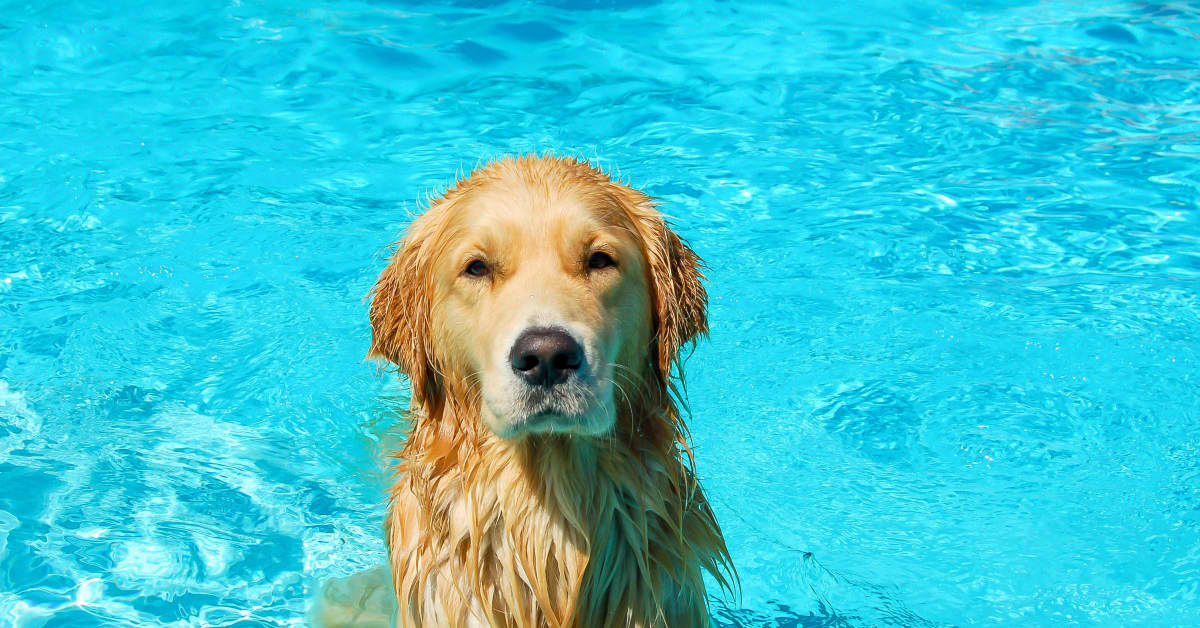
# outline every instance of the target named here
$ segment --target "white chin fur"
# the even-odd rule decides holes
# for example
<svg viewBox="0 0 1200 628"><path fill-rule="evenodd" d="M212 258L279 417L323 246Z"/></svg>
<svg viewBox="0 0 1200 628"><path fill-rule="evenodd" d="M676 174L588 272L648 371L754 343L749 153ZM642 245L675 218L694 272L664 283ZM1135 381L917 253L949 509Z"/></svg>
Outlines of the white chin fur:
<svg viewBox="0 0 1200 628"><path fill-rule="evenodd" d="M504 438L513 438L532 433L558 433L595 436L608 432L614 422L611 384L605 379L592 379L582 380L574 376L568 381L548 389L533 387L510 377L500 394L489 395L485 392L484 397L488 412L485 421L493 432Z"/></svg>

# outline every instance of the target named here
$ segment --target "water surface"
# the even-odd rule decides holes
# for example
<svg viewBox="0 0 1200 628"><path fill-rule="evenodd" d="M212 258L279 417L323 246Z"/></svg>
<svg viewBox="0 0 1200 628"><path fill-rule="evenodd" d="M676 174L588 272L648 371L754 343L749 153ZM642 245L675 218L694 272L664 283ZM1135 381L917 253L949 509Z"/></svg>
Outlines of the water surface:
<svg viewBox="0 0 1200 628"><path fill-rule="evenodd" d="M367 362L366 293L417 200L486 157L538 149L588 158L657 196L708 265L712 335L687 364L697 462L743 579L742 597L712 602L719 626L1183 626L1200 617L1200 176L1200 4L1120 2L691 3L621 0L445 3L180 2L0 3L0 626L265 626L300 623L314 583L382 563L383 457L404 389Z"/></svg>

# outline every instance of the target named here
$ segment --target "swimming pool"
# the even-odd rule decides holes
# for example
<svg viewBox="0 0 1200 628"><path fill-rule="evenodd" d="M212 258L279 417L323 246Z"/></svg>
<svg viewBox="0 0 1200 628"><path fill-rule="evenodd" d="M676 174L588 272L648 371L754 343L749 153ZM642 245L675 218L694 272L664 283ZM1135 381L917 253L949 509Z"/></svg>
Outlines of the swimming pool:
<svg viewBox="0 0 1200 628"><path fill-rule="evenodd" d="M300 624L313 583L382 563L383 453L399 423L400 384L363 361L369 336L363 299L414 202L484 156L545 149L589 158L655 195L708 265L712 334L687 364L697 462L742 577L742 598L712 602L718 626L1195 626L1200 592L1200 4L1122 3L722 3L634 0L532 3L188 2L2 4L0 26L0 626L246 626Z"/></svg>

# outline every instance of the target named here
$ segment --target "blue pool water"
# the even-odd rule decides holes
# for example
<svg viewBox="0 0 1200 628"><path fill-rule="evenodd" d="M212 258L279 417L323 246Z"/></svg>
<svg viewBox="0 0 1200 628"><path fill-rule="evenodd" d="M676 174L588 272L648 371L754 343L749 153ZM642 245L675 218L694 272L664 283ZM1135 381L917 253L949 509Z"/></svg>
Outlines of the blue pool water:
<svg viewBox="0 0 1200 628"><path fill-rule="evenodd" d="M369 335L363 299L416 200L486 156L545 149L589 158L657 196L708 265L712 334L687 364L697 462L743 580L742 597L712 601L718 626L1198 626L1200 597L1200 4L1131 2L660 3L649 0L436 3L433 2L0 2L0 626L264 626L300 624L314 583L382 563L384 455L400 425L401 384L363 360Z"/></svg>

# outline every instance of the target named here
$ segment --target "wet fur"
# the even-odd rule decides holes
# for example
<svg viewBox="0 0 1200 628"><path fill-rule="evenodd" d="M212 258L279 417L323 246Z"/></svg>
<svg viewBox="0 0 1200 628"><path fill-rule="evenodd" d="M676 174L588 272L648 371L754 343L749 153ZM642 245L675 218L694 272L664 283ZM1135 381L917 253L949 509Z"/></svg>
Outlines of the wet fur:
<svg viewBox="0 0 1200 628"><path fill-rule="evenodd" d="M429 210L415 221L373 289L370 316L373 333L371 355L395 362L412 383L411 430L399 454L386 524L392 584L399 602L396 626L584 627L707 626L708 620L703 570L728 589L734 574L721 532L692 470L691 453L671 374L682 348L706 332L706 298L695 254L671 231L649 197L574 159L532 156L500 160L477 170L431 203ZM456 237L455 208L469 194L497 194L520 186L527 190L571 189L589 198L615 200L642 248L648 321L633 321L628 333L644 338L633 366L618 374L620 391L615 429L600 437L537 433L517 440L500 439L480 421L480 398L473 382L463 376L436 341L458 322L433 320L432 266L447 241Z"/></svg>

